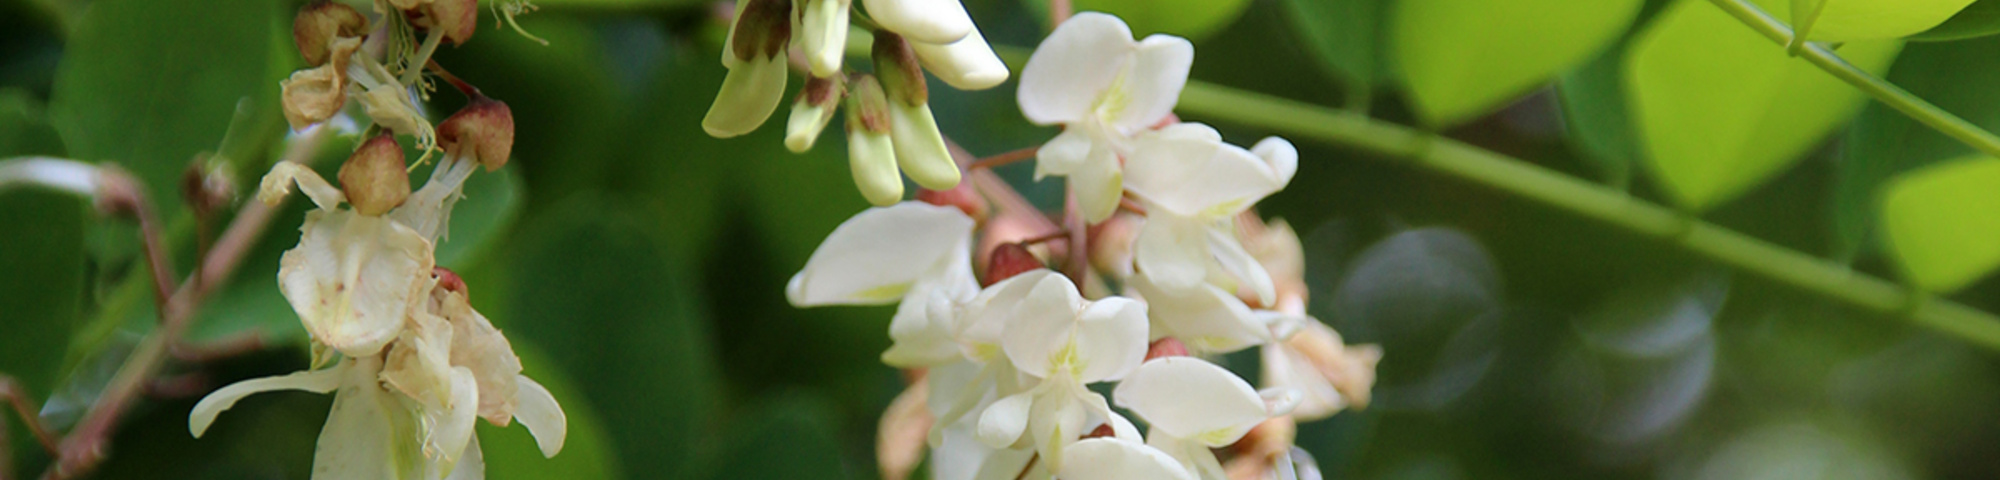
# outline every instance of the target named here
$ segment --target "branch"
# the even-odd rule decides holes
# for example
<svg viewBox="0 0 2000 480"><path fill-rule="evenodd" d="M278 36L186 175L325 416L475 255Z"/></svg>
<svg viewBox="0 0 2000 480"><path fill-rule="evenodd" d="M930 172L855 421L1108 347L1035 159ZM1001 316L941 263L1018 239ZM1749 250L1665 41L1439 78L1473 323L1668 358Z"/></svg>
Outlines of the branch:
<svg viewBox="0 0 2000 480"><path fill-rule="evenodd" d="M76 426L61 440L56 460L41 478L48 480L75 478L90 473L106 455L109 442L122 415L134 400L145 393L149 384L193 320L200 303L231 275L268 225L279 207L253 201L247 203L201 263L200 268L172 294L161 307L161 325L144 339L107 385L103 393L84 414ZM322 126L296 138L280 161L307 162L331 133L331 128Z"/></svg>
<svg viewBox="0 0 2000 480"><path fill-rule="evenodd" d="M1847 62L1825 46L1806 42L1793 43L1793 31L1783 23L1744 0L1710 0L1713 4L1779 45L1805 45L1795 55L1861 90L1878 101L1943 134L1987 155L2000 157L2000 138L1971 123Z"/></svg>
<svg viewBox="0 0 2000 480"><path fill-rule="evenodd" d="M1684 215L1613 190L1557 173L1515 158L1357 114L1313 106L1271 96L1191 81L1181 95L1178 111L1198 117L1264 128L1297 137L1378 154L1384 158L1400 160L1597 220L1642 236L1650 237L1741 270L1876 313L1908 320L1989 348L2000 349L2000 317L1917 291Z"/></svg>

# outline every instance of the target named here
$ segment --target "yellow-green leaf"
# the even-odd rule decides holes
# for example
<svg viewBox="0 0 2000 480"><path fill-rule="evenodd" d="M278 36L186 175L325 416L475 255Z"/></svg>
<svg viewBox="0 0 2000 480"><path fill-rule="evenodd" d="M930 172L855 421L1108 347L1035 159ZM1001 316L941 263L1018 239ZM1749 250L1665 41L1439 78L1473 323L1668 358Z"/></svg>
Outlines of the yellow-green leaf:
<svg viewBox="0 0 2000 480"><path fill-rule="evenodd" d="M1899 38L1923 32L1941 24L1971 4L1975 0L1819 0L1822 4L1816 21L1812 22L1807 38L1814 41L1841 42Z"/></svg>
<svg viewBox="0 0 2000 480"><path fill-rule="evenodd" d="M1684 1L1671 6L1631 43L1624 67L1627 93L1654 176L1683 208L1701 210L1734 198L1789 166L1860 109L1865 99L1860 92L1803 60L1788 56L1784 49L1706 2ZM1873 74L1885 71L1901 47L1898 41L1849 42L1838 51L1849 62ZM1760 1L1764 8L1783 19L1790 12L1784 0Z"/></svg>
<svg viewBox="0 0 2000 480"><path fill-rule="evenodd" d="M1892 182L1885 191L1882 206L1882 221L1887 242L1908 275L1921 288L1935 292L1949 292L1963 287L2000 266L2000 194L2000 159L1975 156L1944 163L1909 173Z"/></svg>
<svg viewBox="0 0 2000 480"><path fill-rule="evenodd" d="M1390 27L1390 47L1417 112L1425 123L1440 127L1450 126L1492 111L1590 58L1620 37L1644 3L1640 0L1594 0L1581 2L1568 0L1403 0L1394 7Z"/></svg>

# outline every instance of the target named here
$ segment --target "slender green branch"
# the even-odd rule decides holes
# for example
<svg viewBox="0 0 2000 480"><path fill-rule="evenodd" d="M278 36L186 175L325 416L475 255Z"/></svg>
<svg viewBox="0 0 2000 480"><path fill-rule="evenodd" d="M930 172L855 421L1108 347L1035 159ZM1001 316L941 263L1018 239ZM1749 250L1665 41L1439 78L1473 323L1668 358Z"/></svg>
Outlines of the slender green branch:
<svg viewBox="0 0 2000 480"><path fill-rule="evenodd" d="M1969 122L1847 62L1825 46L1806 42L1798 42L1805 47L1796 55L1909 117L1988 155L2000 157L2000 138ZM1709 0L1715 5L1781 46L1792 45L1793 33L1788 26L1745 0Z"/></svg>
<svg viewBox="0 0 2000 480"><path fill-rule="evenodd" d="M1565 210L1671 244L1741 270L1887 316L1902 318L1990 348L2000 349L2000 317L1952 302L1912 291L1880 279L1675 212L1610 189L1532 165L1527 162L1456 141L1353 113L1313 106L1266 95L1191 81L1183 91L1177 111L1186 116L1266 128L1295 137L1371 152L1389 159L1398 159Z"/></svg>

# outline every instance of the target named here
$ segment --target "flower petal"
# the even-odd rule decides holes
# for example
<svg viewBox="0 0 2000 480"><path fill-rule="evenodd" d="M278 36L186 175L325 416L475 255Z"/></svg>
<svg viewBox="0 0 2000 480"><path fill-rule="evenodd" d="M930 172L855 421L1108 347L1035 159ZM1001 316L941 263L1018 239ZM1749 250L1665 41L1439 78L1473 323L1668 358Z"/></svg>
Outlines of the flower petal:
<svg viewBox="0 0 2000 480"><path fill-rule="evenodd" d="M988 361L993 354L998 352L1004 328L1015 315L1015 311L1037 285L1045 278L1056 273L1047 269L1038 269L1016 275L986 288L965 305L960 318L959 330L955 336L965 345L967 357L976 361Z"/></svg>
<svg viewBox="0 0 2000 480"><path fill-rule="evenodd" d="M1176 356L1148 361L1118 385L1114 392L1117 403L1145 419L1158 431L1174 437L1198 441L1212 448L1232 444L1250 429L1268 417L1264 399L1246 382L1227 370L1196 357Z"/></svg>
<svg viewBox="0 0 2000 480"><path fill-rule="evenodd" d="M515 419L529 430L545 457L553 457L562 450L566 439L567 427L566 416L557 402L545 387L525 376L517 377L519 388L518 406L515 412Z"/></svg>
<svg viewBox="0 0 2000 480"><path fill-rule="evenodd" d="M201 437L221 412L228 410L238 401L252 394L284 390L298 390L324 394L339 388L343 373L349 366L345 363L331 368L314 371L304 371L278 376L258 378L237 382L212 392L195 405L189 416L190 433L197 438Z"/></svg>
<svg viewBox="0 0 2000 480"><path fill-rule="evenodd" d="M474 436L467 443L458 461L445 480L484 480L486 468L478 438Z"/></svg>
<svg viewBox="0 0 2000 480"><path fill-rule="evenodd" d="M1157 34L1149 36L1137 44L1134 62L1121 85L1127 89L1124 96L1127 103L1112 122L1120 130L1128 133L1149 127L1157 123L1172 111L1186 83L1194 54L1192 44L1184 38L1168 35Z"/></svg>
<svg viewBox="0 0 2000 480"><path fill-rule="evenodd" d="M1039 45L1022 70L1017 99L1023 113L1031 122L1042 125L1076 122L1086 118L1104 93L1135 59L1133 53L1136 46L1129 27L1115 16L1085 11L1074 16L1060 25Z"/></svg>
<svg viewBox="0 0 2000 480"><path fill-rule="evenodd" d="M1182 341L1190 351L1200 354L1216 354L1232 352L1271 341L1270 331L1257 315L1232 293L1210 285L1198 285L1192 290L1173 292L1165 291L1150 281L1147 275L1135 275L1129 283L1148 304L1148 314L1162 336L1172 336Z"/></svg>
<svg viewBox="0 0 2000 480"><path fill-rule="evenodd" d="M1160 480L1164 479L1191 480L1195 478L1176 460L1161 451L1143 444L1111 438L1093 438L1077 441L1064 448L1064 456L1071 458L1060 469L1057 476L1064 479L1079 480Z"/></svg>
<svg viewBox="0 0 2000 480"><path fill-rule="evenodd" d="M1212 256L1208 247L1209 236L1205 225L1197 221L1171 215L1155 215L1149 217L1141 227L1134 244L1134 261L1140 275L1145 276L1161 290L1173 293L1186 292L1203 285Z"/></svg>
<svg viewBox="0 0 2000 480"><path fill-rule="evenodd" d="M1010 71L985 40L976 28L959 41L946 44L936 44L920 42L909 42L924 68L952 87L965 91L983 90L997 86L1010 77Z"/></svg>
<svg viewBox="0 0 2000 480"><path fill-rule="evenodd" d="M805 266L787 285L787 295L792 305L802 307L828 305L876 305L890 303L902 298L921 277L930 272L956 249L967 248L974 222L959 209L916 202L904 202L893 206L872 208L854 216L835 229L810 257Z"/></svg>
<svg viewBox="0 0 2000 480"><path fill-rule="evenodd" d="M985 445L977 439L971 421L955 424L944 430L943 444L930 451L932 480L1014 480L1027 464L1034 452L1027 450L995 449ZM1030 474L1029 478L1038 478Z"/></svg>
<svg viewBox="0 0 2000 480"><path fill-rule="evenodd" d="M982 412L977 423L977 438L986 446L997 449L1009 448L1019 441L1028 424L1030 412L1034 402L1035 390L1013 394L995 401Z"/></svg>
<svg viewBox="0 0 2000 480"><path fill-rule="evenodd" d="M1124 297L1110 297L1092 303L1079 314L1074 340L1078 359L1083 364L1078 377L1084 384L1121 378L1129 373L1143 361L1147 350L1147 305Z"/></svg>
<svg viewBox="0 0 2000 480"><path fill-rule="evenodd" d="M1276 293L1275 282L1257 259L1249 254L1239 242L1237 236L1221 228L1209 229L1209 245L1212 252L1212 256L1220 267L1234 277L1256 295L1261 305L1274 305L1276 301Z"/></svg>
<svg viewBox="0 0 2000 480"><path fill-rule="evenodd" d="M1083 128L1067 128L1036 151L1036 181L1051 175L1066 176L1080 170L1092 151L1094 140Z"/></svg>
<svg viewBox="0 0 2000 480"><path fill-rule="evenodd" d="M1265 197L1283 188L1290 174L1281 179L1274 166L1249 151L1221 142L1219 136L1209 126L1184 122L1159 131L1142 134L1135 140L1134 154L1126 162L1126 187L1136 194L1176 215L1209 219L1227 218L1243 211Z"/></svg>
<svg viewBox="0 0 2000 480"><path fill-rule="evenodd" d="M426 454L435 458L448 470L453 468L473 436L477 417L479 399L477 382L472 371L465 367L455 367L449 375L451 399L450 404L440 411L425 411L429 432L425 447Z"/></svg>
<svg viewBox="0 0 2000 480"><path fill-rule="evenodd" d="M1066 177L1071 192L1075 194L1078 205L1086 221L1092 224L1103 222L1116 212L1124 191L1122 170L1115 152L1106 142L1093 142L1085 161L1075 171Z"/></svg>
<svg viewBox="0 0 2000 480"><path fill-rule="evenodd" d="M1298 153L1295 146L1285 139L1278 137L1268 137L1253 145L1251 152L1264 160L1276 174L1280 184L1288 184L1297 172Z"/></svg>
<svg viewBox="0 0 2000 480"><path fill-rule="evenodd" d="M408 309L424 290L432 272L431 244L414 231L398 223L345 211L309 211L299 245L281 256L280 288L313 338L353 358L374 355L400 332Z"/></svg>
<svg viewBox="0 0 2000 480"><path fill-rule="evenodd" d="M702 123L704 130L715 138L729 138L747 134L761 126L775 110L784 95L788 74L787 56L778 55L767 58L759 57L741 61L730 68L716 97Z"/></svg>
<svg viewBox="0 0 2000 480"><path fill-rule="evenodd" d="M1266 411L1269 416L1280 416L1289 414L1304 400L1304 394L1299 390L1286 387L1274 387L1257 391L1264 401Z"/></svg>
<svg viewBox="0 0 2000 480"><path fill-rule="evenodd" d="M944 44L958 41L971 33L975 27L969 16L958 0L862 0L868 15L884 28L913 40L925 43Z"/></svg>
<svg viewBox="0 0 2000 480"><path fill-rule="evenodd" d="M938 129L936 121L927 103L911 106L893 102L890 109L891 135L896 159L904 174L919 185L932 190L947 190L956 186L960 180L961 174Z"/></svg>
<svg viewBox="0 0 2000 480"><path fill-rule="evenodd" d="M1040 378L1045 378L1056 373L1055 368L1068 366L1056 362L1072 360L1076 352L1070 349L1078 312L1084 301L1071 281L1062 275L1047 275L1040 279L1014 309L1002 332L1001 345L1010 362L1024 373Z"/></svg>
<svg viewBox="0 0 2000 480"><path fill-rule="evenodd" d="M312 479L319 480L410 478L422 474L429 466L418 453L421 448L416 430L416 421L397 397L380 388L375 379L375 371L380 369L380 362L350 361L352 365L344 369L341 387L318 439L314 457Z"/></svg>

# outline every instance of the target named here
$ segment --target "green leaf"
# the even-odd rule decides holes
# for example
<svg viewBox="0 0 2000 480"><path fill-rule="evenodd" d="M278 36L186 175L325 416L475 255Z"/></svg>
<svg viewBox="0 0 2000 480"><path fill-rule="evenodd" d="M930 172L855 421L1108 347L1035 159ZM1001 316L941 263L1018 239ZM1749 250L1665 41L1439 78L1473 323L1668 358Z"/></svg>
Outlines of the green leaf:
<svg viewBox="0 0 2000 480"><path fill-rule="evenodd" d="M1315 55L1321 66L1344 83L1349 92L1348 108L1365 108L1376 80L1380 75L1382 55L1379 38L1385 0L1282 0L1287 17L1305 44Z"/></svg>
<svg viewBox="0 0 2000 480"><path fill-rule="evenodd" d="M1792 26L1795 37L1811 37L1813 28L1819 17L1824 11L1824 7L1828 0L1791 0Z"/></svg>
<svg viewBox="0 0 2000 480"><path fill-rule="evenodd" d="M1639 131L1653 174L1679 206L1698 212L1739 195L1789 166L1857 111L1865 100L1861 93L1808 63L1788 56L1784 50L1727 14L1701 1L1682 1L1667 8L1629 47L1624 68L1629 107L1636 111ZM1848 43L1838 51L1849 62L1871 73L1884 72L1897 53L1899 41ZM1782 19L1787 13L1785 3L1773 0L1762 5Z"/></svg>
<svg viewBox="0 0 2000 480"><path fill-rule="evenodd" d="M1893 175L1947 159L1968 155L1975 150L1882 104L1870 103L1851 125L1836 172L1833 207L1836 257L1849 258L1863 252L1876 237L1871 235L1881 186ZM1990 61L1994 52L2000 52L2000 37L1988 37L1964 41L1941 43L1913 43L1906 46L1887 76L1888 81L1988 131L2000 129L2000 92L1989 87L2000 83L2000 63Z"/></svg>
<svg viewBox="0 0 2000 480"><path fill-rule="evenodd" d="M717 463L708 477L716 479L842 479L851 477L843 467L840 445L833 434L836 423L830 404L820 398L795 392L752 410L728 431L737 432L729 438L727 450L716 458Z"/></svg>
<svg viewBox="0 0 2000 480"><path fill-rule="evenodd" d="M706 444L700 441L718 402L717 375L704 314L685 267L671 260L662 241L645 233L650 220L622 202L599 196L580 196L556 205L526 224L519 242L508 245L512 285L472 285L471 297L498 295L509 314L491 317L512 338L532 338L547 351L549 366L583 374L573 395L559 399L566 405L583 402L598 411L614 414L617 421L605 426L625 470L659 478L685 478Z"/></svg>
<svg viewBox="0 0 2000 480"><path fill-rule="evenodd" d="M1923 32L1911 36L1907 39L1914 41L1949 41L1988 36L2000 33L2000 0L1987 0L1976 2L1960 11L1945 22Z"/></svg>
<svg viewBox="0 0 2000 480"><path fill-rule="evenodd" d="M1975 0L1818 0L1820 10L1806 37L1811 41L1842 42L1899 38L1919 33L1940 25L1971 4Z"/></svg>
<svg viewBox="0 0 2000 480"><path fill-rule="evenodd" d="M106 0L92 3L73 34L52 86L51 121L76 159L119 163L145 181L153 201L168 222L180 212L178 179L197 154L220 146L240 101L248 98L254 111L267 118L278 114L277 83L291 66L276 61L278 47L289 49L289 35L278 35L280 20L291 16L269 0ZM276 122L253 121L246 124L280 128Z"/></svg>
<svg viewBox="0 0 2000 480"><path fill-rule="evenodd" d="M1643 0L1599 0L1583 2L1564 0L1405 0L1398 3L1392 15L1389 36L1391 50L1419 117L1427 124L1439 128L1453 126L1492 111L1568 69L1587 60L1619 37L1639 12Z"/></svg>
<svg viewBox="0 0 2000 480"><path fill-rule="evenodd" d="M1613 49L1572 72L1561 77L1557 86L1557 92L1565 113L1564 119L1572 141L1603 177L1604 181L1621 189L1628 185L1633 175L1633 165L1641 155L1630 111L1625 101L1624 87L1619 74L1624 58L1620 49Z"/></svg>
<svg viewBox="0 0 2000 480"><path fill-rule="evenodd" d="M34 398L45 398L53 388L70 336L81 323L87 281L84 274L88 269L84 252L84 231L88 201L71 194L33 188L0 187L0 262L7 272L0 276L0 312L9 328L0 337L0 372L17 378ZM41 122L39 105L23 91L10 89L0 91L0 159L18 155L61 154L60 146L49 127Z"/></svg>
<svg viewBox="0 0 2000 480"><path fill-rule="evenodd" d="M489 478L496 480L561 478L579 480L591 480L625 478L619 470L619 463L602 417L594 410L573 378L548 361L548 356L529 338L517 335L508 339L525 368L523 373L548 389L562 407L567 420L567 435L562 451L552 458L543 457L534 439L524 427L511 425L505 428L494 427L482 421L477 431Z"/></svg>
<svg viewBox="0 0 2000 480"><path fill-rule="evenodd" d="M2000 161L1989 157L1968 157L1915 171L1897 178L1886 189L1882 204L1882 220L1886 242L1916 286L1932 292L1950 292L1962 288L2000 266L2000 227L2000 197L1993 194L2000 189Z"/></svg>
<svg viewBox="0 0 2000 480"><path fill-rule="evenodd" d="M1200 41L1222 31L1233 23L1250 5L1250 0L1070 0L1075 12L1097 11L1116 15L1125 21L1138 38L1158 33L1180 36L1195 41ZM1031 13L1046 27L1048 20L1048 2L1043 0L1025 2Z"/></svg>

